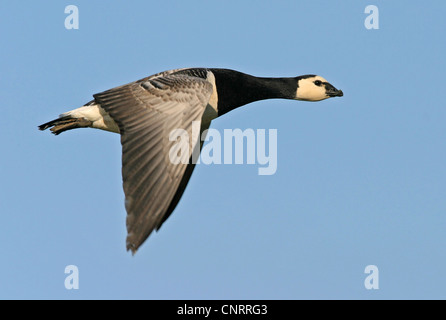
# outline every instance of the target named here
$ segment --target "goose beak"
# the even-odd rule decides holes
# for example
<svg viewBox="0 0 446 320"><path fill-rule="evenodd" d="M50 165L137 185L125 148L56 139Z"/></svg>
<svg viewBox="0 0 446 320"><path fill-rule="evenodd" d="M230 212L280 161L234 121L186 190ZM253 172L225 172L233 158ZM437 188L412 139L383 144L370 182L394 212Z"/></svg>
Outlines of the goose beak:
<svg viewBox="0 0 446 320"><path fill-rule="evenodd" d="M343 94L342 90L337 90L337 89L333 87L328 90L327 90L326 94L330 97L342 97L343 95Z"/></svg>

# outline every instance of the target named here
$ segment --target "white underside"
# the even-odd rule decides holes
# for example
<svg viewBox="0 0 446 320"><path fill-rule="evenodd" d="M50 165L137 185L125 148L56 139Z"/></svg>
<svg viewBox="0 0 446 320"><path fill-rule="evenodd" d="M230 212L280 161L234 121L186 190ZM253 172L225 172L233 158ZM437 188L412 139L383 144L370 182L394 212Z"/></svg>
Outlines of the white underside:
<svg viewBox="0 0 446 320"><path fill-rule="evenodd" d="M92 122L92 128L95 128L112 132L119 133L119 128L117 124L99 104L92 104L94 105L83 106L77 109L72 110L60 115L61 117L68 115L75 118L84 118Z"/></svg>
<svg viewBox="0 0 446 320"><path fill-rule="evenodd" d="M218 97L216 87L216 83L214 74L210 71L208 71L208 74L206 80L211 83L213 87L213 91L211 96L205 109L201 119L203 128L208 128L212 120L216 118L218 115L218 111L217 107L218 103Z"/></svg>

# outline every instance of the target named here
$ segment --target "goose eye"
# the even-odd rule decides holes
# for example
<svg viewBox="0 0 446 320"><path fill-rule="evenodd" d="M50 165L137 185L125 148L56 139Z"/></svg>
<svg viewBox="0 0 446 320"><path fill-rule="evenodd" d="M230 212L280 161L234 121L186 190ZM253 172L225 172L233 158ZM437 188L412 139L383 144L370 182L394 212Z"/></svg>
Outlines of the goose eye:
<svg viewBox="0 0 446 320"><path fill-rule="evenodd" d="M322 82L320 80L316 80L315 82L314 80L315 85L320 86L322 85Z"/></svg>

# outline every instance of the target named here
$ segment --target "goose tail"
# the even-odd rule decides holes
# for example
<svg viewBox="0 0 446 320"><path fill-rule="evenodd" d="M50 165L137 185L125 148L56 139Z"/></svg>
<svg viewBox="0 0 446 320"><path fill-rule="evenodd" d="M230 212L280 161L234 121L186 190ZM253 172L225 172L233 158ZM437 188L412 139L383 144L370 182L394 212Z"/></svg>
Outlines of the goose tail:
<svg viewBox="0 0 446 320"><path fill-rule="evenodd" d="M84 118L76 118L70 115L62 115L56 119L43 124L38 126L38 129L42 131L50 128L50 130L53 134L57 135L65 131L78 128L87 127L91 126L92 122Z"/></svg>

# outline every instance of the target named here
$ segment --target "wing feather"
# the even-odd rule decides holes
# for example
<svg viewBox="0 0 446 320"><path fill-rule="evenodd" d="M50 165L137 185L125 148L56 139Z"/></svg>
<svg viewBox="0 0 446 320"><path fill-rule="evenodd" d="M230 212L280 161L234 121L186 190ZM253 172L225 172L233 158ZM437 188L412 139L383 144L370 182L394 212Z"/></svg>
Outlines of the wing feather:
<svg viewBox="0 0 446 320"><path fill-rule="evenodd" d="M178 144L169 140L169 133L176 129L183 129L192 137L192 121L200 121L212 93L212 85L204 79L183 74L174 75L177 70L172 70L94 95L95 100L113 119L118 125L121 133L122 155L122 168L123 186L126 199L127 221L127 249L135 253L138 248L146 239L154 229L159 228L173 199L179 188L185 188L184 183L180 184L188 164L172 164L169 158L169 151Z"/></svg>

